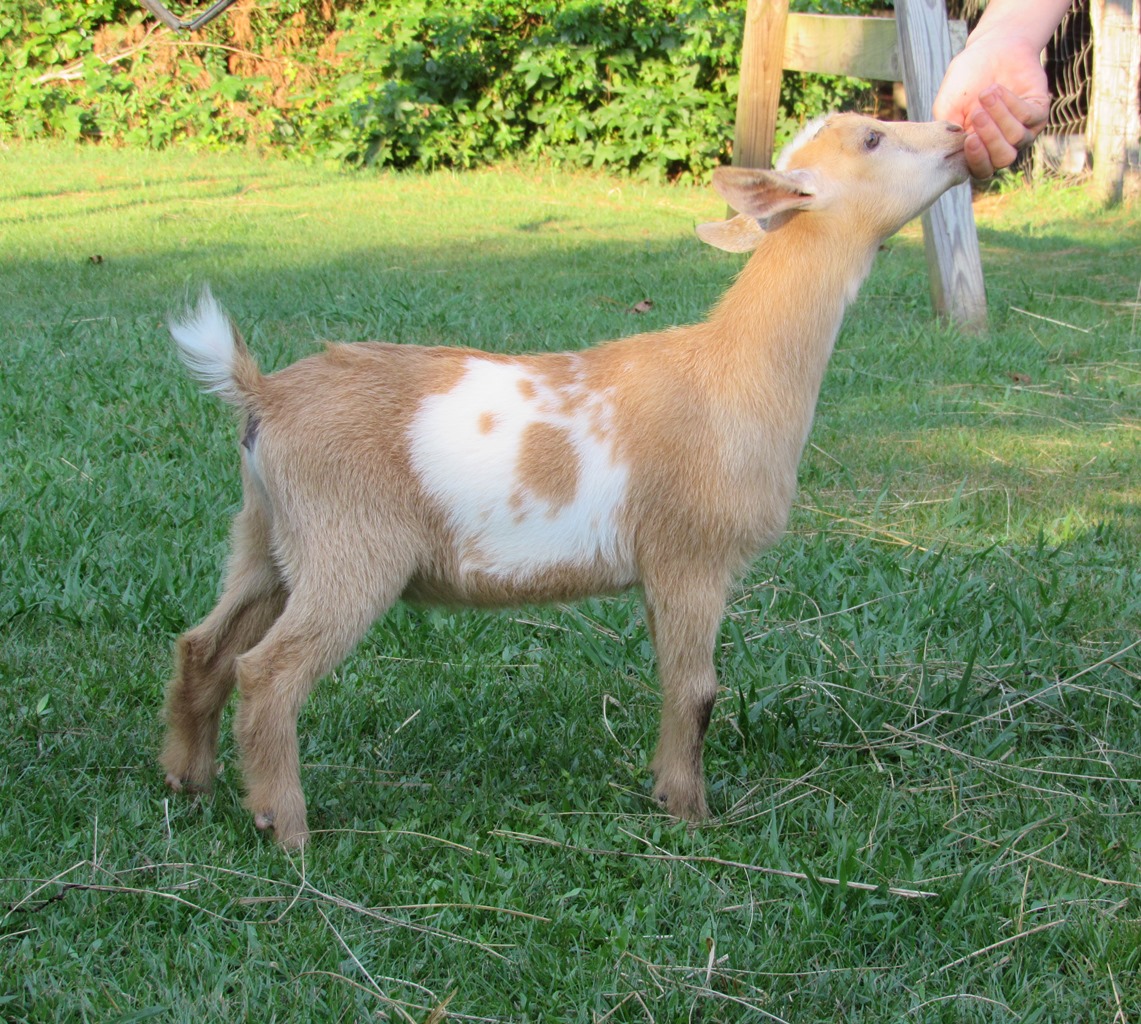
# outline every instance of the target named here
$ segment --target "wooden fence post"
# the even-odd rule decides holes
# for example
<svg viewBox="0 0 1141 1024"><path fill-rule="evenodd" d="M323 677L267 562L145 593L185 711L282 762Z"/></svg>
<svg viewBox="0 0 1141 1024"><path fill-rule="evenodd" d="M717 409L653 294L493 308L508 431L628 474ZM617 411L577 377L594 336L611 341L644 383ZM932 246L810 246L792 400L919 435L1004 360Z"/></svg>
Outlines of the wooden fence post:
<svg viewBox="0 0 1141 1024"><path fill-rule="evenodd" d="M972 213L970 185L966 182L945 193L923 217L923 231L930 279L932 300L937 312L970 329L985 328L987 312L977 233ZM896 8L909 120L931 120L934 99L952 55L944 0L898 0Z"/></svg>
<svg viewBox="0 0 1141 1024"><path fill-rule="evenodd" d="M1094 41L1093 52L1093 77L1088 129L1093 168L1093 189L1100 198L1111 204L1121 202L1129 149L1138 143L1138 96L1141 55L1141 2L1137 0L1092 0L1090 7Z"/></svg>
<svg viewBox="0 0 1141 1024"><path fill-rule="evenodd" d="M771 167L775 131L776 115L779 104L789 0L748 0L746 12L732 160L734 165L767 169Z"/></svg>

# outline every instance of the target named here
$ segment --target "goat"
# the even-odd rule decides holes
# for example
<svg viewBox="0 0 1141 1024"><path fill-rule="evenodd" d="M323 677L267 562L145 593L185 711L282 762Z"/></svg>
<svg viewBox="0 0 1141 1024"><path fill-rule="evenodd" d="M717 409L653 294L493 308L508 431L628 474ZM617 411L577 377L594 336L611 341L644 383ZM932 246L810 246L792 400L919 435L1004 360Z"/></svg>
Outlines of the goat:
<svg viewBox="0 0 1141 1024"><path fill-rule="evenodd" d="M757 250L704 323L612 341L577 352L506 356L459 348L366 343L336 346L265 376L209 291L169 329L191 373L245 415L240 448L244 503L232 526L232 548L221 598L204 622L179 637L165 707L167 730L161 761L172 790L207 791L213 782L221 711L235 685L241 695L235 725L249 811L284 846L301 846L308 836L296 732L298 711L315 682L341 661L395 600L497 607L641 589L663 694L653 797L669 814L694 821L707 816L702 747L718 688L712 653L729 589L759 551L775 543L785 528L823 374L847 305L855 296L881 243L966 175L961 128L947 123L885 123L845 113L813 127L774 171L722 167L713 175L715 188L739 213L729 220L697 227L702 240L729 251Z"/></svg>

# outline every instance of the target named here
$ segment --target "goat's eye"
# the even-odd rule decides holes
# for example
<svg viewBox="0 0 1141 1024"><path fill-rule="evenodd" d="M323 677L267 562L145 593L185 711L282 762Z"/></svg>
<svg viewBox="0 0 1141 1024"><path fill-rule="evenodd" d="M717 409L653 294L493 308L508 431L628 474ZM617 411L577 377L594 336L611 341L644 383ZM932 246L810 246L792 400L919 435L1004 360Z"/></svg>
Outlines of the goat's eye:
<svg viewBox="0 0 1141 1024"><path fill-rule="evenodd" d="M864 144L865 150L870 151L875 150L878 146L883 137L883 133L878 131L873 130L868 133L865 139Z"/></svg>

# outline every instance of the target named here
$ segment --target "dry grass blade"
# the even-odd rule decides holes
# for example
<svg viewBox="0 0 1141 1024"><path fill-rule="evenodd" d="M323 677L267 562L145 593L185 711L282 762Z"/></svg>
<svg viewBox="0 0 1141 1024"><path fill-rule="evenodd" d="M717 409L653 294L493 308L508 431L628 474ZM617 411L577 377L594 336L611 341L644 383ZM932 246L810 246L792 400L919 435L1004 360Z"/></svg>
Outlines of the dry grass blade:
<svg viewBox="0 0 1141 1024"><path fill-rule="evenodd" d="M417 1024L416 1020L404 1009L404 1004L390 998L383 992L340 933L330 921L322 908L318 907L318 912L340 945L372 987L371 994L386 1005L391 1007L402 1019L412 1024Z"/></svg>
<svg viewBox="0 0 1141 1024"><path fill-rule="evenodd" d="M1100 885L1133 889L1141 889L1141 883L1124 880L1114 879L1085 872L1076 869L1044 858L1029 852L1013 850L1011 855L1018 860L1030 861ZM994 849L1007 845L995 840L988 839L980 835L958 832L957 834L968 837Z"/></svg>
<svg viewBox="0 0 1141 1024"><path fill-rule="evenodd" d="M394 927L403 928L423 934L441 938L480 950L500 960L508 960L505 955L487 944L442 929L401 920L390 915L360 905L350 900L322 892L306 882L306 889L319 899L339 908L361 916L377 920Z"/></svg>
<svg viewBox="0 0 1141 1024"><path fill-rule="evenodd" d="M624 858L685 864L704 864L802 881L811 882L869 892L885 892L902 898L915 899L938 898L940 893L847 880L843 881L833 878L702 855L656 854L580 847L544 837L504 830L492 830L492 835L516 841L554 847L589 856Z"/></svg>
<svg viewBox="0 0 1141 1024"><path fill-rule="evenodd" d="M755 1001L711 988L709 984L699 985L683 981L679 983L675 980L671 984L699 997L711 1000L718 1000L746 1008L766 1020L782 1024L789 1024L785 1019L767 1010ZM642 964L665 991L668 986L662 983L662 977L668 969L671 973L683 972L690 974L705 974L708 982L712 975L703 968L672 967L668 968L632 954L627 954L632 959ZM700 1019L695 1016L690 1019Z"/></svg>
<svg viewBox="0 0 1141 1024"><path fill-rule="evenodd" d="M1124 1011L1122 1004L1120 990L1113 972L1112 967L1108 967L1108 973L1112 988L1116 1007L1112 1024L1128 1024L1128 1019Z"/></svg>
<svg viewBox="0 0 1141 1024"><path fill-rule="evenodd" d="M1066 923L1065 919L1061 919L1042 924L1018 933L967 954L939 968L936 974L941 974L971 960L1004 947L1029 936L1057 927Z"/></svg>
<svg viewBox="0 0 1141 1024"><path fill-rule="evenodd" d="M448 996L430 1011L429 1015L424 1020L423 1024L439 1024L447 1019L448 1015L446 1008L455 996L458 990L453 990Z"/></svg>
<svg viewBox="0 0 1141 1024"><path fill-rule="evenodd" d="M909 1015L919 1014L925 1008L942 1003L961 1000L968 1000L982 1003L1000 1008L1008 1013L1012 1012L1008 1005L998 1000L970 993L952 993L923 1001L909 1010Z"/></svg>
<svg viewBox="0 0 1141 1024"><path fill-rule="evenodd" d="M1013 305L1008 307L1014 312L1058 326L1063 327L1086 334L1093 333L1090 329L1081 327L1059 320L1031 312L1022 308Z"/></svg>
<svg viewBox="0 0 1141 1024"><path fill-rule="evenodd" d="M1079 679L1102 668L1115 663L1141 645L1141 637L1109 655L1061 680L1052 683L1019 700L1006 704L999 710L975 719L948 732L947 736L1001 716L1007 715L1026 704L1039 700L1047 694L1055 690L1059 691L1070 686ZM1133 700L1126 694L1121 694L1120 699Z"/></svg>

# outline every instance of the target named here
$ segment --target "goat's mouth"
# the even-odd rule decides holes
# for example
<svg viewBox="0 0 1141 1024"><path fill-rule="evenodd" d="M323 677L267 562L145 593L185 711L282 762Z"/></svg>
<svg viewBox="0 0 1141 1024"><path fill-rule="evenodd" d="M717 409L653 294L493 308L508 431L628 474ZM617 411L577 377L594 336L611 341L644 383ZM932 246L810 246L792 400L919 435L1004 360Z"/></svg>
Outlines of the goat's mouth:
<svg viewBox="0 0 1141 1024"><path fill-rule="evenodd" d="M968 174L968 165L964 146L960 145L945 155L944 162L952 164L955 172L964 176L964 179Z"/></svg>

